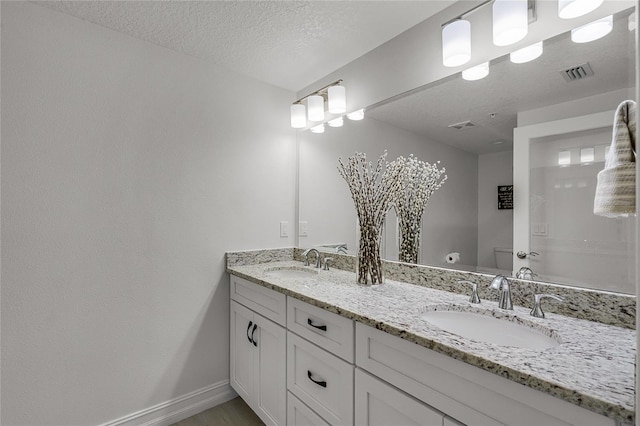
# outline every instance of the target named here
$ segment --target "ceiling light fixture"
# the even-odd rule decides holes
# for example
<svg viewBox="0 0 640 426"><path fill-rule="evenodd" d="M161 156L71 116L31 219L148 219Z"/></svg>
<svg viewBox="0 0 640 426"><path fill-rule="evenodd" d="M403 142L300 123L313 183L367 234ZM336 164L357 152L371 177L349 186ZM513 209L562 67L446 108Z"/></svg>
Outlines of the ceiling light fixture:
<svg viewBox="0 0 640 426"><path fill-rule="evenodd" d="M340 79L293 102L291 106L291 128L301 129L307 126L307 116L309 121L316 121L314 122L324 121L325 117L325 103L329 104L329 113L343 114L346 110L346 98L345 89L341 84L343 80ZM307 109L303 103L306 100L307 104Z"/></svg>
<svg viewBox="0 0 640 426"><path fill-rule="evenodd" d="M531 61L537 58L542 55L543 51L543 42L541 41L531 45L515 51L510 53L510 59L512 63L518 63L516 64L525 63Z"/></svg>
<svg viewBox="0 0 640 426"><path fill-rule="evenodd" d="M347 113L347 118L354 121L358 121L363 119L364 117L364 109L361 109L357 110L348 114Z"/></svg>
<svg viewBox="0 0 640 426"><path fill-rule="evenodd" d="M466 80L471 81L479 80L488 76L489 72L489 62L486 62L462 71L462 78Z"/></svg>
<svg viewBox="0 0 640 426"><path fill-rule="evenodd" d="M602 4L604 0L558 0L558 16L563 19L569 19L579 17L591 12L597 8Z"/></svg>
<svg viewBox="0 0 640 426"><path fill-rule="evenodd" d="M454 67L462 65L468 62L471 57L471 41L470 22L463 19L457 19L444 25L442 31L443 64L447 67Z"/></svg>
<svg viewBox="0 0 640 426"><path fill-rule="evenodd" d="M610 33L613 27L613 16L609 14L609 16L571 30L571 40L576 43L587 43L601 38Z"/></svg>
<svg viewBox="0 0 640 426"><path fill-rule="evenodd" d="M497 46L505 46L513 44L524 38L528 32L528 0L495 0L492 7L493 13L493 43Z"/></svg>

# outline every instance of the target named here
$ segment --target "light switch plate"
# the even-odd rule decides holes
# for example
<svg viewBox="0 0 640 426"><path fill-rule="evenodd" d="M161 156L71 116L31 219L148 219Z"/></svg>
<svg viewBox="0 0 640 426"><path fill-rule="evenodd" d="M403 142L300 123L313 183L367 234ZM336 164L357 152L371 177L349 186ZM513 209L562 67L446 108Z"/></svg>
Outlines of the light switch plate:
<svg viewBox="0 0 640 426"><path fill-rule="evenodd" d="M299 224L299 236L302 237L307 237L308 235L308 222L306 221L300 221Z"/></svg>
<svg viewBox="0 0 640 426"><path fill-rule="evenodd" d="M289 225L288 221L281 221L280 224L280 236L281 238L285 238L289 236Z"/></svg>

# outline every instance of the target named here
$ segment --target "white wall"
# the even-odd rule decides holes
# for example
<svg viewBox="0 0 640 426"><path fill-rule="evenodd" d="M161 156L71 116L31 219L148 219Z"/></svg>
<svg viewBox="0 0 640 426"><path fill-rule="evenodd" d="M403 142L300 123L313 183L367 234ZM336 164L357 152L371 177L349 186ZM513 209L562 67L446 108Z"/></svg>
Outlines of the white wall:
<svg viewBox="0 0 640 426"><path fill-rule="evenodd" d="M494 248L512 248L513 242L513 210L498 210L497 199L497 187L501 185L513 185L513 151L479 155L478 160L478 252L477 265L496 269Z"/></svg>
<svg viewBox="0 0 640 426"><path fill-rule="evenodd" d="M230 250L293 245L293 238L279 239L279 221L294 218L295 133L288 126L288 106L295 95L145 42L26 2L2 2L2 154L1 158L2 246L1 332L2 340L2 425L83 425L103 423L228 379L228 279L224 269L224 252Z"/></svg>
<svg viewBox="0 0 640 426"><path fill-rule="evenodd" d="M346 121L342 128L327 128L325 134L314 134L308 131L300 133L300 221L308 221L309 237L300 237L300 247L307 247L315 245L347 242L350 249L356 249L356 218L355 209L347 184L340 176L337 169L339 156L344 160L356 152L367 153L367 159L375 163L384 150L388 151L387 161L391 161L401 155L407 157L413 153L418 159L432 163L439 160L441 167L445 167L448 180L430 199L424 213L421 255L421 263L444 265L445 254L455 251L461 253L461 263L474 265L477 257L477 187L476 182L478 170L476 155L442 144L426 140L420 136L377 120L366 118L362 121Z"/></svg>

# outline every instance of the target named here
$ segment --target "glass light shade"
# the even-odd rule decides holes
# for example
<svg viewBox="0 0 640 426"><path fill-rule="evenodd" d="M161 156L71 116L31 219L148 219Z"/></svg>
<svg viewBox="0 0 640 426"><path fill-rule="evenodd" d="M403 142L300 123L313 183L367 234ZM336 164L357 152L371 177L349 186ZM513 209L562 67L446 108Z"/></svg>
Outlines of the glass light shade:
<svg viewBox="0 0 640 426"><path fill-rule="evenodd" d="M344 86L331 86L328 90L328 111L333 114L342 114L346 112L346 91Z"/></svg>
<svg viewBox="0 0 640 426"><path fill-rule="evenodd" d="M462 78L466 80L471 81L478 80L486 77L489 73L489 62L486 62L462 71Z"/></svg>
<svg viewBox="0 0 640 426"><path fill-rule="evenodd" d="M330 127L341 127L343 124L343 119L344 118L340 117L327 122Z"/></svg>
<svg viewBox="0 0 640 426"><path fill-rule="evenodd" d="M578 17L586 14L596 9L602 4L604 0L558 0L558 16L563 19L569 19Z"/></svg>
<svg viewBox="0 0 640 426"><path fill-rule="evenodd" d="M460 19L452 22L443 27L442 32L443 65L447 67L454 67L462 65L468 62L471 57L471 40L470 21Z"/></svg>
<svg viewBox="0 0 640 426"><path fill-rule="evenodd" d="M364 117L364 109L360 109L358 110L347 114L347 118L354 121L358 121L363 119Z"/></svg>
<svg viewBox="0 0 640 426"><path fill-rule="evenodd" d="M560 151L558 157L558 165L563 166L567 166L571 164L571 152L569 151Z"/></svg>
<svg viewBox="0 0 640 426"><path fill-rule="evenodd" d="M291 128L304 128L306 125L306 115L305 106L301 104L292 104L291 107Z"/></svg>
<svg viewBox="0 0 640 426"><path fill-rule="evenodd" d="M307 98L308 116L309 121L324 121L324 98L318 95L314 95Z"/></svg>
<svg viewBox="0 0 640 426"><path fill-rule="evenodd" d="M571 30L571 38L574 43L587 43L601 38L610 33L613 27L613 16L609 14L609 16Z"/></svg>
<svg viewBox="0 0 640 426"><path fill-rule="evenodd" d="M497 46L505 46L513 44L522 39L527 35L528 29L528 4L527 0L495 0L493 4L493 43Z"/></svg>
<svg viewBox="0 0 640 426"><path fill-rule="evenodd" d="M515 51L510 53L510 58L511 62L516 63L525 63L533 60L539 57L543 52L543 42L541 41L521 49Z"/></svg>
<svg viewBox="0 0 640 426"><path fill-rule="evenodd" d="M320 124L320 125L315 126L310 129L312 133L323 133L325 132L325 128L324 124Z"/></svg>
<svg viewBox="0 0 640 426"><path fill-rule="evenodd" d="M633 12L633 13L629 15L628 22L628 27L629 31L634 31L637 27L637 23L636 12Z"/></svg>
<svg viewBox="0 0 640 426"><path fill-rule="evenodd" d="M595 149L592 147L588 148L582 148L580 151L580 159L581 163L590 163L594 162L595 158Z"/></svg>

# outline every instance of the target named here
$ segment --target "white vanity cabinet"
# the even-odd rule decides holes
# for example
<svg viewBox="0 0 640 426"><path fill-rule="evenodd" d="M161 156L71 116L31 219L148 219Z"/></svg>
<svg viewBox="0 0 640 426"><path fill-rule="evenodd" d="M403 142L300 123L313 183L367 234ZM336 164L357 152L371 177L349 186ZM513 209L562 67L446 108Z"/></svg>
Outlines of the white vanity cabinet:
<svg viewBox="0 0 640 426"><path fill-rule="evenodd" d="M439 422L436 418L434 424L457 424L456 421L467 425L560 426L574 425L579 426L615 426L615 421L570 403L441 354L360 323L356 323L356 365L362 369L427 405L432 410L447 415ZM359 421L367 412L368 408L362 408L363 391L359 391L358 380L361 375L356 375L356 414L356 424L374 424ZM383 413L376 413L380 418Z"/></svg>
<svg viewBox="0 0 640 426"><path fill-rule="evenodd" d="M230 384L234 389L261 419L266 425L286 425L286 330L284 326L286 296L231 275L230 328Z"/></svg>

